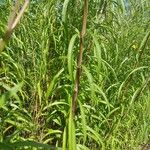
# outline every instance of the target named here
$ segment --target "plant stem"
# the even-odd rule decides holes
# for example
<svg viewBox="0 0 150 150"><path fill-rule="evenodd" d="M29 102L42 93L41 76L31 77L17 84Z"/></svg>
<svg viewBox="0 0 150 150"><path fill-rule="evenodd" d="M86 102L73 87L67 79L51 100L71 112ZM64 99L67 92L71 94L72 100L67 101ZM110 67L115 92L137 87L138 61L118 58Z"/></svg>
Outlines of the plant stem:
<svg viewBox="0 0 150 150"><path fill-rule="evenodd" d="M84 0L84 8L82 24L82 29L80 35L80 48L78 57L77 62L77 66L76 77L75 81L73 94L72 101L72 113L74 117L76 109L76 105L79 89L80 80L81 72L81 68L83 56L84 40L84 39L86 32L87 19L88 11L88 0Z"/></svg>
<svg viewBox="0 0 150 150"><path fill-rule="evenodd" d="M15 28L19 22L25 11L29 3L29 0L25 0L23 5L21 9L22 10L19 10L20 2L17 0L15 2L15 3L14 7L11 13L10 14L8 21L7 29L3 37L3 38L0 39L0 52L3 51L4 47L5 49L5 46L9 40Z"/></svg>

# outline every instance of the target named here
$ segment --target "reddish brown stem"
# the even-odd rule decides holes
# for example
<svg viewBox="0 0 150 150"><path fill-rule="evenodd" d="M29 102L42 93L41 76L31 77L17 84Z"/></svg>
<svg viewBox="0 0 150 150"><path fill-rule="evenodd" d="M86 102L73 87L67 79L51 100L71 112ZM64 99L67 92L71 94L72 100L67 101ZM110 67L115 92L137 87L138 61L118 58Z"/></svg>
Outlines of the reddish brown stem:
<svg viewBox="0 0 150 150"><path fill-rule="evenodd" d="M84 8L82 24L82 29L80 35L80 46L79 53L77 61L77 66L76 77L75 81L73 94L72 101L72 108L73 116L75 115L76 107L77 100L79 89L80 79L81 73L81 69L83 54L84 43L84 39L86 32L87 19L88 11L88 0L84 0Z"/></svg>

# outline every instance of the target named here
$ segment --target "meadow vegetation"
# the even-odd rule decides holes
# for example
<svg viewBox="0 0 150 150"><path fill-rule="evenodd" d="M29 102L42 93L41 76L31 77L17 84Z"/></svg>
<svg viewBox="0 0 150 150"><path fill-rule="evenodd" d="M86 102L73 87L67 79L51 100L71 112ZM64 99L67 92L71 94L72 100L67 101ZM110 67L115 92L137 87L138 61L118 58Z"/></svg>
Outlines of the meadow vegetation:
<svg viewBox="0 0 150 150"><path fill-rule="evenodd" d="M111 1L105 0L31 0L29 5L3 51L0 52L0 150L16 150L25 149L29 150L44 149L48 150L52 149L73 150L138 150L141 144L150 144L150 44L150 0L115 0ZM6 0L4 3L0 2L0 38L4 36L8 19L12 6L12 1ZM81 44L82 39L83 53L80 74L79 90L75 107L75 113L73 110L73 98L75 84L79 74L77 72L79 66L77 67L79 52ZM87 18L87 25L83 26L84 13L83 15L85 1L88 5ZM83 27L86 27L85 36L81 38Z"/></svg>

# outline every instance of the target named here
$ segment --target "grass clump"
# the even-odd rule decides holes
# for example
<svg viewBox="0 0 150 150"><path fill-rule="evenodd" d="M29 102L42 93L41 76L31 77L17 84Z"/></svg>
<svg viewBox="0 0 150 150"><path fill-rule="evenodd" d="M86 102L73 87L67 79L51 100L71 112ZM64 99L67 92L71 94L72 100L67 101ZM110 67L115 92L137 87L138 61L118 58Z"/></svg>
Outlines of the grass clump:
<svg viewBox="0 0 150 150"><path fill-rule="evenodd" d="M4 48L0 42L0 48L4 50L0 52L0 139L0 149L71 149L87 149L118 150L131 149L135 150L139 149L142 144L149 144L150 126L150 93L149 89L150 81L150 71L149 67L150 57L150 33L149 20L150 4L148 1L137 0L133 3L129 1L112 1L98 0L94 2L89 0L79 1L67 0L63 1L57 0L49 1L31 1L28 8L24 12L23 17L12 32ZM0 12L1 16L0 25L0 38L4 38L8 15L12 8L12 4L8 0L4 3L0 3ZM77 93L75 101L72 96Z"/></svg>

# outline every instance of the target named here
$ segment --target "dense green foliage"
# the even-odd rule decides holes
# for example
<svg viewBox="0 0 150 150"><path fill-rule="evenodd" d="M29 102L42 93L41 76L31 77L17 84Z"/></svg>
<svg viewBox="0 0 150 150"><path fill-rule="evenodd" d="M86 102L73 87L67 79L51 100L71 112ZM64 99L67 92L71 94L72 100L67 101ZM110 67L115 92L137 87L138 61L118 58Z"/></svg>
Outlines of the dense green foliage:
<svg viewBox="0 0 150 150"><path fill-rule="evenodd" d="M75 77L77 57L79 50L79 36L82 25L83 1L79 0L40 0L31 2L28 9L25 13L8 44L4 51L0 53L0 145L0 149L35 149L31 147L42 147L46 149L55 149L54 146L64 150L67 146L70 150L76 149L87 150L94 150L98 149L107 150L128 150L133 149L137 150L141 144L150 142L150 92L149 88L150 84L150 38L150 0L138 0L130 1L116 0L112 1L102 0L89 0L89 10L86 36L84 42L84 50L82 66L82 72L78 97L77 112L74 119L72 117L70 108L71 104ZM0 38L4 34L9 12L11 9L11 4L9 0L4 3L0 3Z"/></svg>

